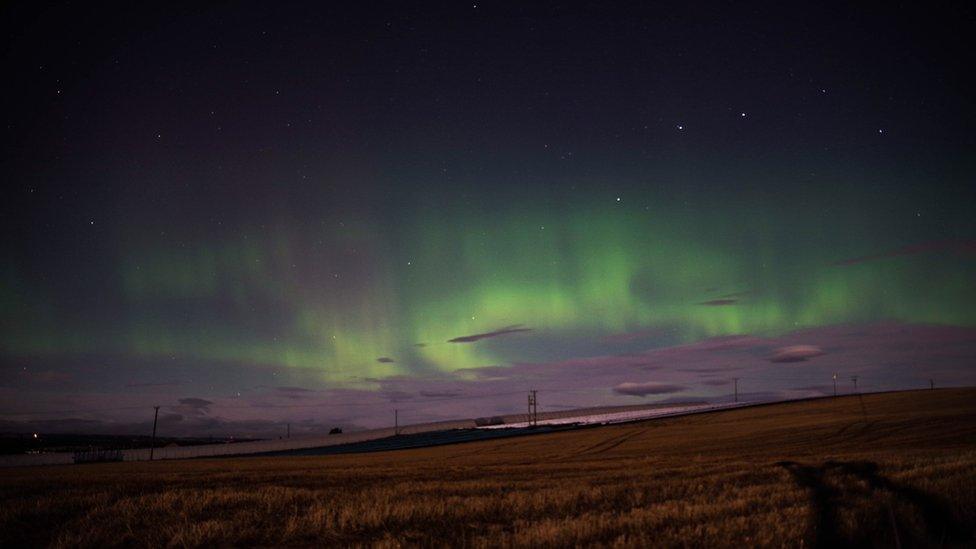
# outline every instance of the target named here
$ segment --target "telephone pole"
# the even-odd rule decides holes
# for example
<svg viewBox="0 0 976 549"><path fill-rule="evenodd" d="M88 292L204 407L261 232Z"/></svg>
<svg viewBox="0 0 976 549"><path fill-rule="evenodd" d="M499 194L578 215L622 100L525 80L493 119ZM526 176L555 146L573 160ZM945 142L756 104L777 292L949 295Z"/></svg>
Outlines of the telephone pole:
<svg viewBox="0 0 976 549"><path fill-rule="evenodd" d="M154 419L152 436L151 440L151 444L150 455L149 460L152 461L154 457L155 440L156 436L157 429L158 411L160 407L157 404L154 408Z"/></svg>
<svg viewBox="0 0 976 549"><path fill-rule="evenodd" d="M832 377L833 379L833 396L836 397L837 395L837 373L834 373Z"/></svg>
<svg viewBox="0 0 976 549"><path fill-rule="evenodd" d="M537 426L537 390L530 390L528 397L528 422L530 426Z"/></svg>
<svg viewBox="0 0 976 549"><path fill-rule="evenodd" d="M733 377L734 387L734 403L738 403L738 384L739 378L737 377Z"/></svg>
<svg viewBox="0 0 976 549"><path fill-rule="evenodd" d="M394 409L395 415L395 435L399 435L398 418L398 409Z"/></svg>
<svg viewBox="0 0 976 549"><path fill-rule="evenodd" d="M934 379L930 379L930 389L934 389Z"/></svg>
<svg viewBox="0 0 976 549"><path fill-rule="evenodd" d="M857 385L858 379L859 376L855 375L854 374L851 378L854 388L854 394L858 393Z"/></svg>

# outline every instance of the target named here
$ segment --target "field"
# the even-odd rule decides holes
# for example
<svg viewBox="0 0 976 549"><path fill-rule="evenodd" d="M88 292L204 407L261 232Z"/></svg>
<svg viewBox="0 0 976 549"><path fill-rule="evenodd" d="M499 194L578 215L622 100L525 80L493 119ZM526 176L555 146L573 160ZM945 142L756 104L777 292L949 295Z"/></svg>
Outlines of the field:
<svg viewBox="0 0 976 549"><path fill-rule="evenodd" d="M526 437L374 454L102 464L0 470L0 546L45 545L65 546L340 545L564 545L679 546L786 545L973 546L976 521L976 389L947 389L846 397L767 406Z"/></svg>

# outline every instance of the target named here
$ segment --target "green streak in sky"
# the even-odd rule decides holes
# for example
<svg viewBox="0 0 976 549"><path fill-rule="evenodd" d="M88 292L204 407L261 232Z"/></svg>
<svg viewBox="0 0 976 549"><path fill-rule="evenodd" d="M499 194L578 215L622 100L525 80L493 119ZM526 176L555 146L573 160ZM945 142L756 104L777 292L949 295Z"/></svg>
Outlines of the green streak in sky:
<svg viewBox="0 0 976 549"><path fill-rule="evenodd" d="M447 371L521 361L520 346L540 332L556 337L601 336L652 327L669 328L682 342L729 334L776 334L804 327L885 319L965 325L976 324L973 259L949 254L894 257L845 266L831 266L835 261L905 245L904 239L882 237L848 238L849 225L824 226L814 214L708 204L692 209L674 200L550 202L537 196L507 202L428 201L391 221L362 219L311 227L282 221L265 233L253 229L237 238L205 239L177 246L158 241L134 241L121 249L117 293L124 305L115 324L101 325L69 320L43 287L7 268L0 300L5 309L23 312L19 325L7 314L3 350L18 355L97 352L192 358L222 364L252 364L319 371L326 382L345 383L432 370ZM451 338L494 330L519 324L535 330L490 342L448 343ZM393 357L396 362L377 362L378 357ZM731 300L727 305L707 305L718 300Z"/></svg>

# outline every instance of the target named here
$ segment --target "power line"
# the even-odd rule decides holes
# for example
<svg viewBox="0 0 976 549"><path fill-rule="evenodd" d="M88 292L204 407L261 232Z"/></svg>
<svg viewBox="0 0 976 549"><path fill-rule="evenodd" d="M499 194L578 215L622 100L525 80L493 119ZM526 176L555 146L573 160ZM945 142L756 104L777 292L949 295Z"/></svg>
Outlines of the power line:
<svg viewBox="0 0 976 549"><path fill-rule="evenodd" d="M376 402L355 402L343 403L327 402L300 404L276 404L254 403L243 405L233 405L214 403L207 405L207 408L216 409L264 409L319 408L345 408L363 406L374 406L389 403L389 399ZM17 412L0 412L0 416L14 416L89 413L135 410L142 410L145 406L128 406L107 408ZM469 395L464 394L448 397L438 397L423 399L404 399L399 402L416 403L426 403L446 401L467 400L522 394L523 390ZM160 405L163 409L179 409L185 406L181 404ZM562 392L566 391L554 390L551 392Z"/></svg>
<svg viewBox="0 0 976 549"><path fill-rule="evenodd" d="M346 410L351 408L372 407L397 402L410 406L442 402L464 401L523 394L525 391L500 391L488 393L447 395L425 398L394 400L375 400L368 402L358 402L338 403L333 401L298 404L284 404L255 402L241 405L213 403L206 406L207 410L221 410L244 409L257 411L263 409L329 409ZM8 417L53 416L71 414L93 414L122 411L143 410L144 406L120 406L117 407L16 412L0 412L0 417ZM732 379L735 384L733 398L737 402L737 381L755 381L768 386L772 380L774 387L769 390L774 390L777 384L791 381L799 383L821 374L810 374L785 376L771 376L773 380L766 376L738 376ZM593 388L564 388L555 387L543 389L550 393L588 393L599 394L607 392L609 387ZM165 410L173 410L178 411L185 408L183 404L160 405ZM832 378L834 395L837 395L836 379L839 374L833 373ZM851 376L855 394L858 390L858 376ZM934 379L929 379L930 388L934 388Z"/></svg>

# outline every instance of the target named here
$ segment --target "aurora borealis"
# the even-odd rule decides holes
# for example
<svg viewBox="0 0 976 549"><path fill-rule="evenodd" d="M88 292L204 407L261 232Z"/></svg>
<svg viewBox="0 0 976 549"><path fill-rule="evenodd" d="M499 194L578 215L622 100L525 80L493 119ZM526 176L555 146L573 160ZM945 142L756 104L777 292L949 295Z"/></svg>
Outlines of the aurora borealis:
<svg viewBox="0 0 976 549"><path fill-rule="evenodd" d="M976 383L976 240L972 85L955 70L972 54L957 42L933 40L925 21L903 12L879 21L856 14L837 24L826 11L807 13L811 27L768 30L784 13L748 18L723 10L707 16L659 6L618 17L601 8L483 5L433 9L385 5L367 13L352 8L295 6L272 13L257 5L193 10L112 12L104 37L71 22L104 16L74 8L10 8L5 61L21 82L5 134L4 258L0 275L3 416L12 425L42 417L129 425L127 410L151 400L169 406L172 428L206 417L214 422L185 432L262 432L251 421L377 425L385 412L357 408L350 402L407 403L423 419L481 415L522 407L520 392L534 386L555 405L625 404L654 398L612 389L659 383L673 399L715 398L727 391L719 368L743 368L755 394L819 390L833 371L868 372L867 389L902 388L936 376L947 385ZM770 359L777 347L818 348L792 366ZM701 359L702 348L736 353Z"/></svg>

